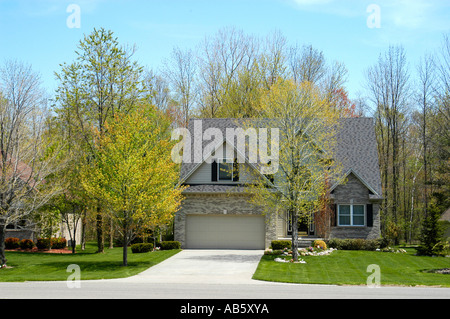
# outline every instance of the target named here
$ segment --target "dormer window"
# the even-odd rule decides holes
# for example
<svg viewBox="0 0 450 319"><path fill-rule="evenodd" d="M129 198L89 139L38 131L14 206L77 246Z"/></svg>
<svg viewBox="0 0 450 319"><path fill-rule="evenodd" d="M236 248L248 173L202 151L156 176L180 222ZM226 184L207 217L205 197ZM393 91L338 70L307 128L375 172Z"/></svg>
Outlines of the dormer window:
<svg viewBox="0 0 450 319"><path fill-rule="evenodd" d="M233 159L218 159L218 180L221 181L232 181L233 179L233 169L234 163Z"/></svg>
<svg viewBox="0 0 450 319"><path fill-rule="evenodd" d="M228 182L235 181L239 181L239 167L236 159L230 159L224 158L220 159L220 158L213 161L212 166L212 176L211 180L214 182L219 181Z"/></svg>

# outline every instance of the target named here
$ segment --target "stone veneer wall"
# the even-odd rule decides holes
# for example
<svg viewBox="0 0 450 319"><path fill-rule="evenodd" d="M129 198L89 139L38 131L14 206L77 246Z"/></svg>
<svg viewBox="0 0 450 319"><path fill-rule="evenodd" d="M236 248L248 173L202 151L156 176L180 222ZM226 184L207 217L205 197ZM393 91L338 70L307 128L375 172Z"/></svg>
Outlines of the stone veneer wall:
<svg viewBox="0 0 450 319"><path fill-rule="evenodd" d="M34 241L37 239L36 236L35 232L31 230L21 229L7 229L5 238L12 237L20 239L18 240L26 239L30 239Z"/></svg>
<svg viewBox="0 0 450 319"><path fill-rule="evenodd" d="M185 198L182 203L181 208L176 214L175 217L174 234L175 240L180 242L182 247L185 245L186 215L193 214L197 215L202 214L218 214L222 215L226 211L226 215L261 215L263 210L249 203L247 195L239 194L185 194ZM277 240L276 229L276 223L274 219L267 215L265 217L266 224L265 231L265 246L269 247L272 240Z"/></svg>
<svg viewBox="0 0 450 319"><path fill-rule="evenodd" d="M380 218L379 213L380 209L380 200L370 200L369 195L369 191L365 185L354 175L350 173L346 183L335 188L334 193L334 204L373 204L373 227L359 226L335 226L331 228L330 238L352 238L375 239L380 237ZM337 211L336 213L336 219L337 217Z"/></svg>

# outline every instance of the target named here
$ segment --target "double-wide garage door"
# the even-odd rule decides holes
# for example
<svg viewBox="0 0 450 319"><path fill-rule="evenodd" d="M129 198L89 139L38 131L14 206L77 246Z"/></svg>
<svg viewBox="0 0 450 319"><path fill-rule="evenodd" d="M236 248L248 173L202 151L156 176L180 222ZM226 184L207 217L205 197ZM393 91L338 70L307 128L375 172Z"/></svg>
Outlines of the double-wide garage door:
<svg viewBox="0 0 450 319"><path fill-rule="evenodd" d="M265 224L264 217L251 215L188 215L186 221L186 248L197 249L264 249L265 245Z"/></svg>

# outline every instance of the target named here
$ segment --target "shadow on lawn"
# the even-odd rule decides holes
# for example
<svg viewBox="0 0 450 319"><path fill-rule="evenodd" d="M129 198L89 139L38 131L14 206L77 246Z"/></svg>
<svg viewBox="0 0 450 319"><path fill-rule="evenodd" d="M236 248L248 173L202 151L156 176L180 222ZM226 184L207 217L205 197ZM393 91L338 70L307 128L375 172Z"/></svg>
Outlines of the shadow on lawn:
<svg viewBox="0 0 450 319"><path fill-rule="evenodd" d="M129 261L127 267L123 267L122 260L112 261L82 261L74 260L72 264L69 260L67 261L54 261L44 262L39 265L42 267L46 267L66 269L69 265L74 264L78 265L82 271L91 272L111 272L119 270L123 270L125 268L130 268L149 267L153 265L153 263L147 262L143 262Z"/></svg>

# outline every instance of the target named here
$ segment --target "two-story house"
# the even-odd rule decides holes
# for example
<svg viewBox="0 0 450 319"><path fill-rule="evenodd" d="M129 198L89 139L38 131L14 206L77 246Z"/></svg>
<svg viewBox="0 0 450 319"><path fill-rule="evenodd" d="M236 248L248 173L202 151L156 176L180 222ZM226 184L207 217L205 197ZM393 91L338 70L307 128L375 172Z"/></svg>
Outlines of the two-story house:
<svg viewBox="0 0 450 319"><path fill-rule="evenodd" d="M183 248L212 249L263 249L269 247L272 240L289 239L292 227L285 211L272 214L263 214L262 203L258 206L249 203L249 195L246 191L246 184L251 183L253 174L261 174L254 164L241 157L242 153L237 152L235 143L225 140L215 149L222 148L219 152L214 152L198 161L182 162L179 182L187 186L183 193L185 197L181 209L175 214L175 240L180 241ZM345 184L330 185L330 214L325 223L328 228L326 235L331 238L360 238L371 239L380 237L380 228L379 207L382 199L381 182L373 118L346 118L340 120L335 159L342 167L346 177ZM196 132L192 120L188 129L192 136L202 134L210 128L217 128L226 136L226 128L237 128L238 119L201 119L201 132ZM309 222L297 225L300 237L321 237L315 223L321 212L316 212ZM193 137L189 142L193 149L206 146L207 141L196 145Z"/></svg>

